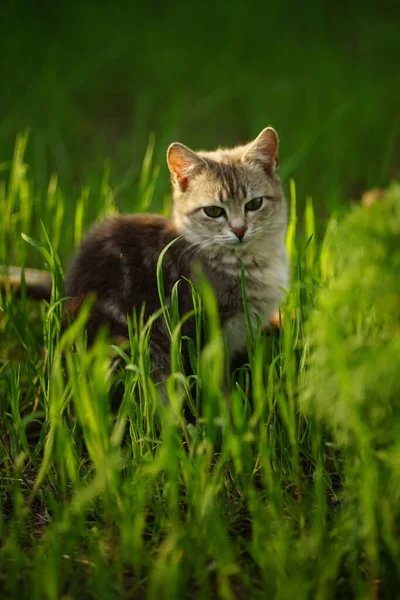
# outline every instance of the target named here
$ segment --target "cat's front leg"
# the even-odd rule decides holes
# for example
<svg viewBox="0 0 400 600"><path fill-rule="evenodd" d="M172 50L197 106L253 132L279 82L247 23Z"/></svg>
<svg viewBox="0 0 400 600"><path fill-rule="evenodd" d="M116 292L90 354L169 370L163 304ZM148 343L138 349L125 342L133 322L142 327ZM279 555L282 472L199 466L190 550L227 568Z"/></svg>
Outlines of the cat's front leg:
<svg viewBox="0 0 400 600"><path fill-rule="evenodd" d="M223 329L229 360L237 353L241 353L246 350L247 344L248 326L245 314L243 313L238 313L226 321L223 327ZM258 330L260 320L255 312L250 312L249 316L250 318L250 325L254 335Z"/></svg>
<svg viewBox="0 0 400 600"><path fill-rule="evenodd" d="M246 337L247 327L244 313L239 313L231 317L224 323L223 332L226 344L227 352L229 361L237 352L242 352L246 346Z"/></svg>

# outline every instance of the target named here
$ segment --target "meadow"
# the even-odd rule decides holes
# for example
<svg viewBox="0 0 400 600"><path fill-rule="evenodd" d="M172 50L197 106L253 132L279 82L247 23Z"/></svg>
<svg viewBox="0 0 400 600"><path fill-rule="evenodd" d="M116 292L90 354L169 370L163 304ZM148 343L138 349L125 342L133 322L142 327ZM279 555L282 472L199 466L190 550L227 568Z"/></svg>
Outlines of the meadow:
<svg viewBox="0 0 400 600"><path fill-rule="evenodd" d="M5 25L0 41L0 184L0 264L47 269L53 278L51 302L37 302L6 288L0 292L0 597L5 598L183 598L372 599L397 597L400 583L400 276L400 108L398 10L392 5L351 2L333 5L249 2L214 5L207 0L192 10L160 3L71 3L37 8L19 0L1 9ZM194 339L191 353L194 375L186 377L179 366L180 330L183 316L162 307L170 329L173 372L168 382L169 405L160 407L150 373L148 342L152 323L133 324L128 346L118 347L101 336L89 351L84 344L85 312L64 334L60 333L64 274L74 249L91 223L113 212L169 212L171 200L165 153L168 144L178 140L196 149L247 142L270 123L281 138L280 167L290 210L286 242L291 262L291 286L281 310L282 328L248 338L248 361L235 374L229 411L222 392L223 351L215 300L205 281L197 297L201 315L210 321L208 342L202 353ZM383 196L371 207L359 203L365 189L385 188ZM123 388L118 406L111 400Z"/></svg>

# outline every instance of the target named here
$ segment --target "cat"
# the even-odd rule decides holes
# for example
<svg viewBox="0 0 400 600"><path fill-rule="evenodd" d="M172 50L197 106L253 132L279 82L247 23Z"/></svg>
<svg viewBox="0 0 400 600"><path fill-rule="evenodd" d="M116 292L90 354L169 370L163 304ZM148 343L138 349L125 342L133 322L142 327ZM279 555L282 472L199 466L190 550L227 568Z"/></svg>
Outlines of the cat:
<svg viewBox="0 0 400 600"><path fill-rule="evenodd" d="M287 205L278 173L278 135L272 127L267 127L250 143L230 149L195 152L179 142L172 143L167 150L167 161L172 183L173 206L171 219L151 214L144 214L112 216L92 228L83 240L66 276L65 291L72 298L65 308L74 317L86 295L95 293L96 301L87 325L89 340L93 340L100 327L107 324L111 336L128 336L127 316L144 305L146 319L160 307L156 275L156 265L160 254L168 243L176 239L164 256L163 271L165 294L169 299L174 285L179 279L180 315L186 314L192 307L191 287L185 279L195 279L194 264L199 261L215 292L229 359L246 347L246 323L242 299L241 268L245 268L246 292L252 327L267 326L278 307L288 283L288 261L285 246L285 236L287 221ZM153 325L150 344L150 354L155 379L161 381L170 374L170 338L164 319L160 316ZM193 320L186 323L184 333L190 337L194 337Z"/></svg>

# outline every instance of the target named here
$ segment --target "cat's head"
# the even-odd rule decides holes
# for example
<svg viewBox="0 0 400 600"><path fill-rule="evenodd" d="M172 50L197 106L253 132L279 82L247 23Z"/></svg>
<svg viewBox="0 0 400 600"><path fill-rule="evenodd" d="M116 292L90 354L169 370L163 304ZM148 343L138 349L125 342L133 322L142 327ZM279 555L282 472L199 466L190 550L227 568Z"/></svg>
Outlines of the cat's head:
<svg viewBox="0 0 400 600"><path fill-rule="evenodd" d="M174 204L173 209L173 218L178 231L182 231L191 242L207 248L229 248L236 252L262 239L282 237L286 227L286 203L277 171L278 161L278 136L273 128L267 126L254 141L244 146L239 146L232 149L222 149L211 152L194 152L181 143L171 143L167 153L167 160L172 179Z"/></svg>

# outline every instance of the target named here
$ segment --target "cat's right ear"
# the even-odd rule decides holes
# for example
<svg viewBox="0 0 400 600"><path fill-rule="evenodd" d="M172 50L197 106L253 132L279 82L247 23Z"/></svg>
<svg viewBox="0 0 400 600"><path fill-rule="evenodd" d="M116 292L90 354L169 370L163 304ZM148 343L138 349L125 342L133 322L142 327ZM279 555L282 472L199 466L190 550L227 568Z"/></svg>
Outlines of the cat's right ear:
<svg viewBox="0 0 400 600"><path fill-rule="evenodd" d="M176 142L170 145L167 151L167 161L173 183L178 184L181 190L185 191L189 183L190 178L196 174L206 166L206 162L198 155L183 144Z"/></svg>
<svg viewBox="0 0 400 600"><path fill-rule="evenodd" d="M278 154L279 140L276 132L272 127L268 127L263 130L254 141L250 143L242 159L243 161L257 163L263 166L264 169L270 174L274 172L278 166Z"/></svg>

